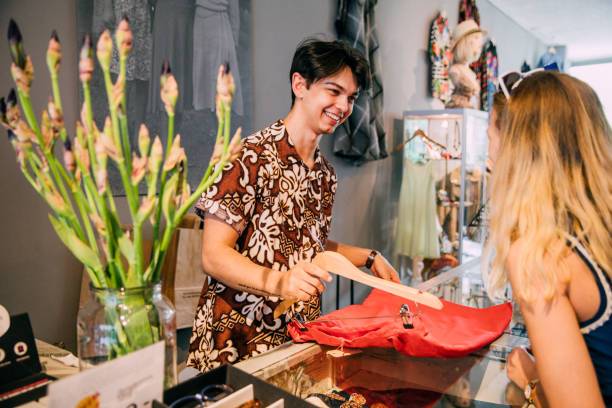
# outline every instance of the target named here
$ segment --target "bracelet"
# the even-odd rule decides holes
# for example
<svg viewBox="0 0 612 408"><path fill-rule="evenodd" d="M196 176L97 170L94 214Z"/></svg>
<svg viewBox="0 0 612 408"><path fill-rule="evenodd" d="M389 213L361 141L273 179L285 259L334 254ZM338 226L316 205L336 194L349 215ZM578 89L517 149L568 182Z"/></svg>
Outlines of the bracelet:
<svg viewBox="0 0 612 408"><path fill-rule="evenodd" d="M375 257L379 254L378 251L374 250L372 250L368 256L366 261L365 266L366 268L371 269Z"/></svg>
<svg viewBox="0 0 612 408"><path fill-rule="evenodd" d="M524 392L526 400L526 404L525 404L527 408L535 408L535 405L534 400L535 402L536 386L540 380L538 379L534 379L536 380L529 381L526 387L525 388Z"/></svg>

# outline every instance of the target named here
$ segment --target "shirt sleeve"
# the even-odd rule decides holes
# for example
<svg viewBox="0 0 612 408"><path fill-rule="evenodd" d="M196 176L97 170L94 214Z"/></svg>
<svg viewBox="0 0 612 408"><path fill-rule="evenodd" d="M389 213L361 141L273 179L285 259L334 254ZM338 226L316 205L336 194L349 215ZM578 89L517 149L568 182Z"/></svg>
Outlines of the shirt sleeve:
<svg viewBox="0 0 612 408"><path fill-rule="evenodd" d="M214 182L202 195L195 206L195 213L202 218L211 217L217 218L232 227L240 236L246 227L254 212L256 194L257 160L252 160L253 155L246 154L243 147L243 156L230 163L226 163L223 170Z"/></svg>

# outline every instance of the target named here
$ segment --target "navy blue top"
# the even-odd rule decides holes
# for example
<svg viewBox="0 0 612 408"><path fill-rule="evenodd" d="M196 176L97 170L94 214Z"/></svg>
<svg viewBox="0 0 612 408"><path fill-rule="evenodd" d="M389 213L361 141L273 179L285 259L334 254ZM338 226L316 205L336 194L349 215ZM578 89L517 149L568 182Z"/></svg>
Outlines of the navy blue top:
<svg viewBox="0 0 612 408"><path fill-rule="evenodd" d="M607 408L612 406L612 291L612 281L609 275L602 270L599 265L595 263L586 250L580 243L573 242L575 245L574 250L587 265L593 274L598 287L600 298L600 306L596 313L592 318L580 323L580 329L587 346L592 361L595 369L601 391Z"/></svg>

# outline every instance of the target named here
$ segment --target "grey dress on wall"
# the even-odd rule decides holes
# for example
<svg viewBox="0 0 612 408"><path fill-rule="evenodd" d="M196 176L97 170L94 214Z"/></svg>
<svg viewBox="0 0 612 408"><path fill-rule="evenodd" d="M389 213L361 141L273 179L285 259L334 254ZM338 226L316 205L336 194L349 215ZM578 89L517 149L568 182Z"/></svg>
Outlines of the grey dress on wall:
<svg viewBox="0 0 612 408"><path fill-rule="evenodd" d="M193 54L193 34L194 0L157 0L153 20L153 40L152 77L149 88L148 101L148 112L155 112L163 111L163 104L160 98L160 82L159 78L164 58L168 59L173 74L178 84L179 93L176 106L177 111L192 110L193 87L192 80Z"/></svg>
<svg viewBox="0 0 612 408"><path fill-rule="evenodd" d="M233 75L236 87L232 104L232 111L241 116L244 115L243 100L241 88L240 72L238 64L237 48L240 27L239 0L196 0L195 15L193 26L193 84L194 88L193 105L196 110L215 110L216 80L219 67L224 61L229 61L231 71Z"/></svg>

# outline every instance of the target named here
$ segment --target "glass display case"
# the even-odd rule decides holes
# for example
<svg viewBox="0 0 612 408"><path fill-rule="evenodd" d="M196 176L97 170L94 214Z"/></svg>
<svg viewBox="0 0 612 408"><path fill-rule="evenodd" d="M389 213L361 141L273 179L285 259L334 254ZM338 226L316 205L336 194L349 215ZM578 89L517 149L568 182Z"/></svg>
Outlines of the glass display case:
<svg viewBox="0 0 612 408"><path fill-rule="evenodd" d="M514 347L529 345L522 317L515 311L511 322L500 337L484 348L460 358L414 357L402 354L392 348L373 348L359 349L337 348L310 343L297 344L290 342L262 355L239 363L235 366L302 398L342 391L349 394L356 393L365 397L370 407L478 407L521 406L524 402L522 391L507 380L505 367L507 356ZM491 305L482 285L480 258L475 258L451 269L420 285L421 290L430 292L450 301L479 308Z"/></svg>
<svg viewBox="0 0 612 408"><path fill-rule="evenodd" d="M426 258L445 257L454 258L457 263L445 262L453 266L481 255L484 232L479 217L484 209L488 144L487 132L488 122L488 112L470 109L404 111L403 116L403 160L402 191L400 195L395 239L402 242L402 234L409 234L410 245L396 245L395 253L413 259L417 257ZM426 178L433 178L433 188L425 186ZM426 167L432 168L429 172L424 171ZM415 198L411 200L408 190ZM410 178L418 181L409 182ZM424 248L423 242L428 242Z"/></svg>

